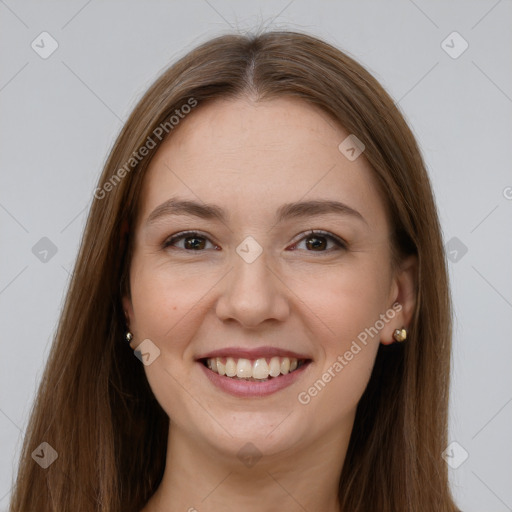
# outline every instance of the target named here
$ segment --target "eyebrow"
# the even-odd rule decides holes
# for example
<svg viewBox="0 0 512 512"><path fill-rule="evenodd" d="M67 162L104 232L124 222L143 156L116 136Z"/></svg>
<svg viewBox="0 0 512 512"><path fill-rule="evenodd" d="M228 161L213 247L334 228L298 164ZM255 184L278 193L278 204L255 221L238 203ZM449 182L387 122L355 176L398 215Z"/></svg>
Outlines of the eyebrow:
<svg viewBox="0 0 512 512"><path fill-rule="evenodd" d="M300 218L330 214L349 216L362 221L368 225L361 213L345 204L341 202L332 200L311 200L284 204L277 209L276 214L276 223L282 222L289 219L296 218ZM217 220L226 224L227 218L226 212L219 206L212 204L201 203L189 200L184 200L177 198L171 198L155 208L148 217L146 221L146 226L155 222L162 217L174 215L187 215L209 220Z"/></svg>

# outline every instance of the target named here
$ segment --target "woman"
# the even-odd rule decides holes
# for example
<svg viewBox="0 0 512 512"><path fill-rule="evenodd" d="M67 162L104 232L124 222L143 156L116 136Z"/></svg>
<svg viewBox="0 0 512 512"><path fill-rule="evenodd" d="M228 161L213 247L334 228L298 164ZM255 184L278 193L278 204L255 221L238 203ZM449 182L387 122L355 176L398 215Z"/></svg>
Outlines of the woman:
<svg viewBox="0 0 512 512"><path fill-rule="evenodd" d="M226 35L205 43L171 66L140 100L115 143L98 185L62 315L25 439L11 511L161 511L166 510L443 511L457 510L449 491L447 470L440 454L446 448L451 331L450 300L439 223L428 176L414 137L392 100L372 76L351 58L317 38L293 32L270 32L255 36Z"/></svg>

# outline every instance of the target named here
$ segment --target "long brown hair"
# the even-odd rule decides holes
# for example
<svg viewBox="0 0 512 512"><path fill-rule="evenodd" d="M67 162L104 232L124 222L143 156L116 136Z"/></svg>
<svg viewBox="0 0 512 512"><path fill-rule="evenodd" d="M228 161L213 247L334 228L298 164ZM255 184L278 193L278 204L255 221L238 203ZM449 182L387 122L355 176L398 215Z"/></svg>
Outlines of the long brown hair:
<svg viewBox="0 0 512 512"><path fill-rule="evenodd" d="M130 260L130 229L138 211L139 193L148 164L164 138L154 133L172 134L171 115L186 112L216 98L234 98L250 94L262 100L282 96L295 96L319 107L366 145L364 154L374 170L385 199L394 229L392 244L398 255L417 254L418 262L416 307L407 342L379 348L373 374L358 406L354 427L339 485L339 497L343 511L413 512L420 511L451 512L457 510L450 493L446 465L440 456L447 442L447 418L451 341L451 307L440 227L429 179L415 139L393 100L364 68L340 50L312 36L290 31L276 31L253 35L223 35L198 46L163 73L140 100L117 138L98 184L60 321L26 432L10 512L65 511L139 512L156 490L164 471L169 420L149 388L142 366L124 341L125 324L120 297L129 290L127 277ZM58 459L45 470L33 461L31 454L44 441L57 451Z"/></svg>

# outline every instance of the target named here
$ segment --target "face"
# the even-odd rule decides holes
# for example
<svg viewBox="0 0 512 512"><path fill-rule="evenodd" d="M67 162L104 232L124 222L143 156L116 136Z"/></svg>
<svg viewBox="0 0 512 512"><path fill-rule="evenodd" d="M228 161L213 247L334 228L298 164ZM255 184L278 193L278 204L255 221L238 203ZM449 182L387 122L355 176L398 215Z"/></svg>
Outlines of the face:
<svg viewBox="0 0 512 512"><path fill-rule="evenodd" d="M401 295L401 276L392 271L388 221L385 206L364 153L352 162L337 148L348 134L321 111L295 98L282 98L257 103L248 99L222 100L199 106L158 150L145 177L138 218L133 230L134 252L130 270L131 296L122 299L133 337L132 348L149 338L149 362L144 368L155 397L172 420L172 426L204 449L232 456L249 441L264 454L281 454L311 447L324 436L352 428L356 406L369 380L379 343L391 343L393 330L406 324L405 311L391 308Z"/></svg>

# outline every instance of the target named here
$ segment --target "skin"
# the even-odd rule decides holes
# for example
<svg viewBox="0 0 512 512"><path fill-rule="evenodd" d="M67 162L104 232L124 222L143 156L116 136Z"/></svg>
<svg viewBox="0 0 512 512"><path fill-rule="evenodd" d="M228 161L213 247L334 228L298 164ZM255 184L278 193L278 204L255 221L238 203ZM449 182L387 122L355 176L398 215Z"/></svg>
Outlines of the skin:
<svg viewBox="0 0 512 512"><path fill-rule="evenodd" d="M131 296L122 298L132 336L132 349L147 337L160 349L160 356L144 368L150 385L159 403L171 418L166 467L162 483L142 512L173 511L339 511L338 484L359 400L369 380L379 343L393 343L393 330L409 324L414 306L415 259L407 259L398 270L392 269L389 236L390 227L383 198L377 188L372 170L363 155L351 163L337 148L349 134L317 108L292 97L263 101L248 98L217 101L199 106L158 150L145 178L138 218L133 230L136 241L130 271ZM245 398L233 397L211 384L195 359L202 353L226 347L257 347L268 345L308 354L313 361L294 384L267 397ZM327 372L364 329L370 327L398 301L403 308L352 358L308 404L301 404L297 397ZM149 226L146 221L153 210L172 196L221 206L228 214L226 223L186 215L161 217ZM275 224L274 213L284 203L314 199L339 200L359 212L365 219L335 213L291 219ZM250 234L264 250L254 262L248 264L234 249ZM185 230L200 230L200 250L187 249L183 239L166 248L162 246L170 236ZM246 466L236 455L250 441L262 456L252 467ZM347 248L341 248L327 238L310 239L309 229L325 230L345 240Z"/></svg>

